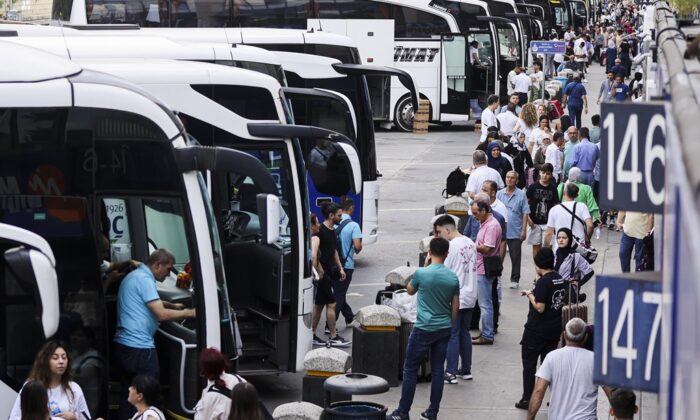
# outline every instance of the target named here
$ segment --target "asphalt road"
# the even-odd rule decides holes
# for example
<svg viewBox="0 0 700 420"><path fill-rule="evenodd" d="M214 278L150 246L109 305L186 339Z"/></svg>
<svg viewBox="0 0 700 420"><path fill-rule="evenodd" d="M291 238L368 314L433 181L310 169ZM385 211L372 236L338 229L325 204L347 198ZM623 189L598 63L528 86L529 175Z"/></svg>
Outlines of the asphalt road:
<svg viewBox="0 0 700 420"><path fill-rule="evenodd" d="M379 166L383 176L380 180L379 239L377 243L365 247L356 260L356 270L348 294L348 302L355 311L364 306L373 304L376 292L385 286L384 275L395 267L408 263L418 265L418 243L431 229L430 223L436 204L442 203L441 193L447 174L456 167L470 167L472 152L478 143L478 136L465 126L448 128L432 126L428 135L382 131L377 132L377 147ZM513 407L522 392L522 369L519 344L528 308L527 299L519 296L518 291L509 289L506 280L503 294L499 332L493 346L474 347L472 371L475 380L454 385L446 385L440 412L440 419L463 419L467 415L473 419L525 419L526 412ZM302 373L250 378L260 391L268 407L273 408L282 403L300 400ZM593 243L601 254L594 266L596 273L620 272L618 256L619 233L603 229L601 238ZM603 77L600 68L596 66L588 77L588 88L592 96L590 113L584 116L584 125L590 126L590 116L598 112L594 97ZM523 245L521 286L525 286L535 277L531 247ZM428 406L430 384L419 383L411 415L415 419ZM387 393L362 399L387 405L391 411L397 406L400 395L400 387L395 387ZM656 418L656 395L643 394L641 402L643 418ZM599 417L606 418L609 406L601 389L599 396ZM590 298L594 297L595 283L593 279L582 289ZM351 340L352 332L339 322L340 334ZM507 257L503 278L508 280L510 273L510 263ZM538 419L546 418L546 406L542 406ZM593 321L592 303L589 302L589 322Z"/></svg>

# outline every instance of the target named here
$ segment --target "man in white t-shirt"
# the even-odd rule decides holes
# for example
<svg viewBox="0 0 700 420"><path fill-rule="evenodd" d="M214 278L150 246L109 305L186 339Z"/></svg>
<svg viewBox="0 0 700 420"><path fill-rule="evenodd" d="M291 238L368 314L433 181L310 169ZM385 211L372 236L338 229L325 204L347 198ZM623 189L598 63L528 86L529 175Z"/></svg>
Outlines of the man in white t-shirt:
<svg viewBox="0 0 700 420"><path fill-rule="evenodd" d="M528 101L528 93L532 84L532 82L530 78L522 67L520 67L518 72L516 69L517 75L513 79L513 84L514 92L519 95L519 102L523 107Z"/></svg>
<svg viewBox="0 0 700 420"><path fill-rule="evenodd" d="M478 41L475 40L470 43L469 52L469 54L470 64L475 65L481 65L478 49L479 45Z"/></svg>
<svg viewBox="0 0 700 420"><path fill-rule="evenodd" d="M553 168L553 176L555 183L561 182L562 176L562 170L564 157L564 153L563 149L564 145L564 136L562 132L556 131L553 136L552 143L547 148L545 152L545 163L550 163Z"/></svg>
<svg viewBox="0 0 700 420"><path fill-rule="evenodd" d="M564 39L567 43L575 38L573 27L570 26L567 32L565 32L564 37Z"/></svg>
<svg viewBox="0 0 700 420"><path fill-rule="evenodd" d="M536 384L530 400L527 420L534 420L543 401L547 387L551 387L548 415L548 420L597 420L597 403L598 387L593 383L594 361L594 353L582 347L586 339L586 323L579 318L572 318L565 326L565 338L566 346L548 353L536 374Z"/></svg>
<svg viewBox="0 0 700 420"><path fill-rule="evenodd" d="M477 301L476 272L476 246L470 238L459 233L456 227L453 217L449 215L442 215L434 223L434 229L436 236L448 239L450 243L448 255L443 264L454 272L459 280L459 309L457 318L452 322L452 330L447 352L447 363L444 380L446 384L458 384L458 378L465 380L474 379L471 372L472 352L472 345L469 330L473 311ZM461 357L461 369L458 369L458 362Z"/></svg>
<svg viewBox="0 0 700 420"><path fill-rule="evenodd" d="M562 203L553 207L548 214L547 231L545 237L545 246L550 246L552 243L552 239L561 228L568 228L572 230L574 237L580 241L587 242L591 236L593 231L593 227L592 218L586 205L575 201L578 195L579 189L576 184L569 182L564 186ZM557 241L554 241L553 250L558 249Z"/></svg>
<svg viewBox="0 0 700 420"><path fill-rule="evenodd" d="M505 185L498 171L487 166L487 160L485 152L477 150L472 154L473 168L468 179L466 187L466 191L470 199L473 199L475 194L480 192L485 181L490 180L496 182L499 189L504 188Z"/></svg>
<svg viewBox="0 0 700 420"><path fill-rule="evenodd" d="M485 142L488 132L488 128L492 126L498 126L497 118L495 112L499 105L499 97L496 95L490 95L487 100L487 107L482 111L481 116L481 133L480 142Z"/></svg>

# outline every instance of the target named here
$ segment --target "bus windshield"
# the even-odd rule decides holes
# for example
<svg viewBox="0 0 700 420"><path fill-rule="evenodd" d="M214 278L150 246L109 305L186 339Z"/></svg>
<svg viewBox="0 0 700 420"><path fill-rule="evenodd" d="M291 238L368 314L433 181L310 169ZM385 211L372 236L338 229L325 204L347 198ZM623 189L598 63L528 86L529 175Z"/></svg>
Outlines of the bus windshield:
<svg viewBox="0 0 700 420"><path fill-rule="evenodd" d="M570 25L569 21L569 17L567 12L565 8L560 4L558 5L552 5L552 9L554 13L554 17L555 23L558 27L566 28Z"/></svg>

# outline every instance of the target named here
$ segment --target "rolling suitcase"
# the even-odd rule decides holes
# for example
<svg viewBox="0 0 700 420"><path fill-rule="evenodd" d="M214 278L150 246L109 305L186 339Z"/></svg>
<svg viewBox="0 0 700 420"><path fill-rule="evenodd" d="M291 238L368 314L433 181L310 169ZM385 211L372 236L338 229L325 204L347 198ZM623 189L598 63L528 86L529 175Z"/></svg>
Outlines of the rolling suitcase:
<svg viewBox="0 0 700 420"><path fill-rule="evenodd" d="M562 327L565 327L567 322L573 318L579 318L587 323L588 319L588 313L587 306L579 302L579 294L578 286L573 287L575 292L572 296L572 283L573 282L569 281L569 289L567 298L568 304L562 308ZM575 298L576 303L572 303Z"/></svg>

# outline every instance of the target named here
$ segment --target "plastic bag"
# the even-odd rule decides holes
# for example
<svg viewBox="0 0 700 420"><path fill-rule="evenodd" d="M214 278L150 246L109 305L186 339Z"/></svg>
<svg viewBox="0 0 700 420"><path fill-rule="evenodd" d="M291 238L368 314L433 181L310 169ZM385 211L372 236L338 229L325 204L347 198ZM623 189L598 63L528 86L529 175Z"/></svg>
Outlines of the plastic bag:
<svg viewBox="0 0 700 420"><path fill-rule="evenodd" d="M414 323L416 322L417 310L417 296L415 295L411 296L404 290L394 292L390 307L396 309L402 321Z"/></svg>

